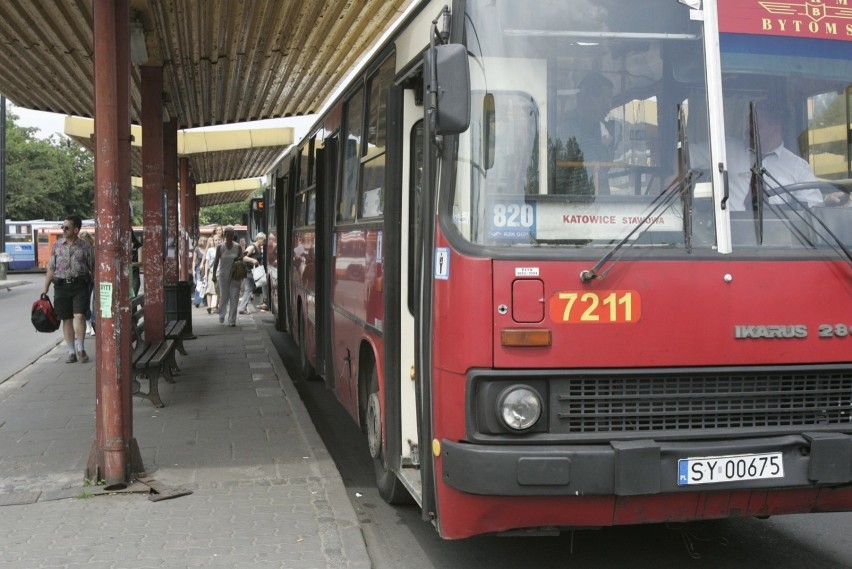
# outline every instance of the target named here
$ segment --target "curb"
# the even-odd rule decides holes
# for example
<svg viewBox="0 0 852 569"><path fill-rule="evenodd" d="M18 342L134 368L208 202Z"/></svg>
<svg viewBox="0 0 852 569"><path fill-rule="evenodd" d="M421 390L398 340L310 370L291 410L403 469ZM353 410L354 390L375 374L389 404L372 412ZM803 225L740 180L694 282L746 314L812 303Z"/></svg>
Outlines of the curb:
<svg viewBox="0 0 852 569"><path fill-rule="evenodd" d="M317 475L321 479L341 540L341 546L345 553L344 557L350 561L350 567L369 568L373 566L368 554L365 540L355 511L347 495L342 478L315 427L270 337L264 323L259 321L257 312L251 315L259 329L264 326L262 337L276 375L287 400L300 434L306 442L317 466Z"/></svg>

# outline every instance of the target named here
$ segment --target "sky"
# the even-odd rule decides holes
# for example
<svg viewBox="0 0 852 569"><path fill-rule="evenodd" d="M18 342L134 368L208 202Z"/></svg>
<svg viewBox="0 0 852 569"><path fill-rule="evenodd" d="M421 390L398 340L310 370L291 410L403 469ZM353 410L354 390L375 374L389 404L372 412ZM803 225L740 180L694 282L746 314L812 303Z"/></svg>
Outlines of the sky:
<svg viewBox="0 0 852 569"><path fill-rule="evenodd" d="M17 116L16 125L24 127L34 127L38 129L36 135L40 138L47 138L56 133L63 133L65 115L31 110L19 107L9 104L9 111Z"/></svg>

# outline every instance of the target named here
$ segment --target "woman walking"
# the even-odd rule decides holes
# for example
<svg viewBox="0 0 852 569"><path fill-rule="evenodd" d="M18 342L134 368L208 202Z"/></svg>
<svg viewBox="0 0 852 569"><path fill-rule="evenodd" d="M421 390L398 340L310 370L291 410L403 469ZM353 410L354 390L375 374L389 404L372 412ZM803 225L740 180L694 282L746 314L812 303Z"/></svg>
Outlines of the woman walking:
<svg viewBox="0 0 852 569"><path fill-rule="evenodd" d="M257 285L256 284L251 271L257 266L261 265L262 253L262 248L266 240L266 236L263 232L259 232L256 236L254 242L245 249L245 253L243 257L243 262L245 262L247 273L245 284L244 292L237 311L241 314L250 314L247 308L248 303L252 296Z"/></svg>
<svg viewBox="0 0 852 569"><path fill-rule="evenodd" d="M241 262L242 252L240 245L234 242L235 232L233 226L227 226L224 231L225 242L217 247L213 263L213 280L217 283L219 292L219 323L225 323L226 310L228 314L228 325L232 327L236 325L237 309L241 280L232 280L231 271L235 262Z"/></svg>
<svg viewBox="0 0 852 569"><path fill-rule="evenodd" d="M217 288L213 274L213 264L217 248L221 244L222 240L220 236L215 235L209 239L203 262L203 272L206 276L206 285L205 294L208 314L214 312L218 313L218 293Z"/></svg>
<svg viewBox="0 0 852 569"><path fill-rule="evenodd" d="M207 236L201 236L198 240L193 252L193 267L194 285L193 303L197 309L203 301L202 293L205 289L205 276L202 271L207 247Z"/></svg>

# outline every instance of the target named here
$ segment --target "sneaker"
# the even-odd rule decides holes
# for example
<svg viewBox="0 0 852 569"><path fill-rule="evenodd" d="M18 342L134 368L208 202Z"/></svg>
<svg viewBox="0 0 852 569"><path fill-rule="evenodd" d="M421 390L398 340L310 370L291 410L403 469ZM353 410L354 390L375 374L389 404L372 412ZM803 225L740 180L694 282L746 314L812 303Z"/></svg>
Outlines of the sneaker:
<svg viewBox="0 0 852 569"><path fill-rule="evenodd" d="M231 327L235 327L235 323L229 323L228 326Z"/></svg>
<svg viewBox="0 0 852 569"><path fill-rule="evenodd" d="M65 363L69 364L71 363L75 363L77 362L77 358L76 354L72 353L70 353L65 360Z"/></svg>
<svg viewBox="0 0 852 569"><path fill-rule="evenodd" d="M85 350L84 350L77 353L77 357L76 359L80 361L82 363L86 363L90 360Z"/></svg>
<svg viewBox="0 0 852 569"><path fill-rule="evenodd" d="M251 313L247 310L242 310L244 311L239 311L239 314L244 315L250 315Z"/></svg>

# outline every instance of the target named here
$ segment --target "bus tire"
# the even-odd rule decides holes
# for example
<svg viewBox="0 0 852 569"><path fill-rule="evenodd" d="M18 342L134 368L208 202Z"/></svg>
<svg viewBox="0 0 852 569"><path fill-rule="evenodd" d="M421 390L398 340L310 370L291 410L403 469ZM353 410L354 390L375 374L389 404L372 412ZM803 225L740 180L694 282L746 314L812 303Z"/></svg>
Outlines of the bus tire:
<svg viewBox="0 0 852 569"><path fill-rule="evenodd" d="M381 406L378 385L378 374L375 364L371 373L368 398L365 415L365 423L369 450L373 461L377 488L381 497L388 503L392 505L409 504L413 502L411 495L393 471L388 469L383 442Z"/></svg>

